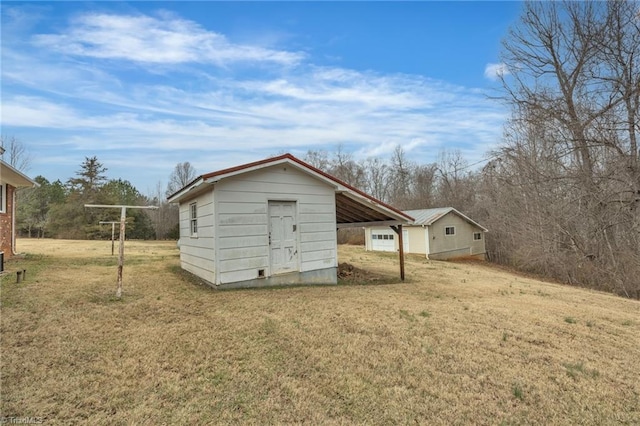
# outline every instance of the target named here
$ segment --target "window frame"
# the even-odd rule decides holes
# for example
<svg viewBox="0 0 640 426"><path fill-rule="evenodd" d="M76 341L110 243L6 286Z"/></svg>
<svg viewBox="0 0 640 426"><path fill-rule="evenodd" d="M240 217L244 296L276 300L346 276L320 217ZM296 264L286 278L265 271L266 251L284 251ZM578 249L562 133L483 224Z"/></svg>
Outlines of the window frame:
<svg viewBox="0 0 640 426"><path fill-rule="evenodd" d="M198 237L198 226L197 205L197 201L189 204L189 223L190 235L193 239Z"/></svg>
<svg viewBox="0 0 640 426"><path fill-rule="evenodd" d="M456 234L455 226L445 226L444 228L444 232L445 236L455 236ZM451 230L451 232L448 231Z"/></svg>
<svg viewBox="0 0 640 426"><path fill-rule="evenodd" d="M473 240L476 241L481 241L482 239L482 232L474 232L473 235ZM476 238L477 237L479 238Z"/></svg>
<svg viewBox="0 0 640 426"><path fill-rule="evenodd" d="M6 213L6 208L7 202L6 204L7 184L5 183L1 183L0 186L0 213Z"/></svg>

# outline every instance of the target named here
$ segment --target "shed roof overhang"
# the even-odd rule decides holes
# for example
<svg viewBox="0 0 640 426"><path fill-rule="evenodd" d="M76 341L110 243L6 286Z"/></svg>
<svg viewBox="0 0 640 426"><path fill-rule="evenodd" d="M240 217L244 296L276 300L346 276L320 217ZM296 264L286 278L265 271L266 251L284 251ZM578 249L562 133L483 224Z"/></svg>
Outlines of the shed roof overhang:
<svg viewBox="0 0 640 426"><path fill-rule="evenodd" d="M280 164L286 163L334 187L336 194L335 198L336 204L336 224L338 228L357 227L377 225L400 225L412 222L413 218L399 210L308 164L289 154L279 156L199 176L180 190L168 197L168 202L177 203L185 201L199 194L221 180L241 174Z"/></svg>

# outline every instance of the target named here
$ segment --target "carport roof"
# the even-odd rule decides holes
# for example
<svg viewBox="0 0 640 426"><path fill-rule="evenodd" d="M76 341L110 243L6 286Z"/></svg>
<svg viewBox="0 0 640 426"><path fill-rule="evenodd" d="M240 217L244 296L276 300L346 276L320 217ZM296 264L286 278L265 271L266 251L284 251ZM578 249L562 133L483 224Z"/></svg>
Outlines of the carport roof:
<svg viewBox="0 0 640 426"><path fill-rule="evenodd" d="M267 167L286 163L334 187L336 196L336 223L338 228L362 226L407 224L414 220L411 216L373 197L337 178L287 153L282 155L217 171L199 176L184 187L168 197L169 202L180 202L193 196L221 180Z"/></svg>

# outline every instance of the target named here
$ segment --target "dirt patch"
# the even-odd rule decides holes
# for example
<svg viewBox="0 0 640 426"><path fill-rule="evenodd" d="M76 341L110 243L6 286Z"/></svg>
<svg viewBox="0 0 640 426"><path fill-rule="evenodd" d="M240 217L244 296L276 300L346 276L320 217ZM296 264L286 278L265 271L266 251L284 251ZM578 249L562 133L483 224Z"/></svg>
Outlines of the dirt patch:
<svg viewBox="0 0 640 426"><path fill-rule="evenodd" d="M374 272L361 269L356 267L349 263L343 262L338 265L338 279L348 283L376 283L387 282L390 277L383 275Z"/></svg>

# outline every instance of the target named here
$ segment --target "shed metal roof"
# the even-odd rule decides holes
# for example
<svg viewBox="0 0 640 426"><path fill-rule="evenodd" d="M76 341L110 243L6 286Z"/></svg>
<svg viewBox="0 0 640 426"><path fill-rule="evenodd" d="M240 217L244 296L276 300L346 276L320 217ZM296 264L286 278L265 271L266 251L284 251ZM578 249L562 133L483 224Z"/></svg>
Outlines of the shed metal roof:
<svg viewBox="0 0 640 426"><path fill-rule="evenodd" d="M217 182L224 179L279 164L286 163L334 187L336 195L336 220L338 228L362 226L407 224L414 220L411 216L373 197L337 178L312 166L290 154L284 154L279 156L213 172L199 176L187 185L168 197L168 202L180 202L193 196L209 188Z"/></svg>
<svg viewBox="0 0 640 426"><path fill-rule="evenodd" d="M442 208L437 208L413 210L407 210L403 212L414 218L414 222L411 224L429 226L446 215L451 212L459 216L468 222L480 228L487 233L487 229L452 207L444 207Z"/></svg>

